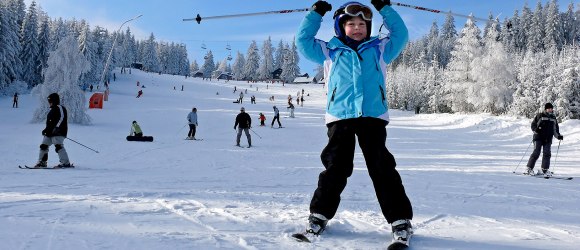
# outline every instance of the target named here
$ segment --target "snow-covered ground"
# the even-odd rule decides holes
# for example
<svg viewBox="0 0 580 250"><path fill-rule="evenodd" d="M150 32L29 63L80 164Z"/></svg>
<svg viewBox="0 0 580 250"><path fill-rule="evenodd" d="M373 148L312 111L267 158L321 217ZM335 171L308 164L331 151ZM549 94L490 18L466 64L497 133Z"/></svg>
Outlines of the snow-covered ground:
<svg viewBox="0 0 580 250"><path fill-rule="evenodd" d="M355 158L355 170L343 194L339 211L324 235L311 245L295 242L288 235L303 228L308 214L308 205L322 167L319 155L326 142L324 119L325 91L321 85L269 85L258 83L212 81L146 73L134 69L131 75L117 73L117 81L111 83L111 95L103 110L88 110L95 123L91 126L69 125L69 137L97 150L98 154L67 140L64 145L77 168L64 170L21 170L16 166L36 163L43 125L30 123L34 109L38 106L38 96L21 95L19 109L11 109L11 98L1 97L0 156L3 163L0 169L0 241L3 249L383 249L389 240L390 227L382 216L359 149ZM387 143L396 158L407 192L413 203L415 233L412 249L577 249L580 245L580 190L578 178L570 181L527 177L512 174L530 143L529 119L483 115L432 114L422 115L392 110ZM557 144L553 145L552 165L557 175L580 176L580 122L576 120L560 124L564 138L556 161ZM234 85L239 90L249 90L243 105L253 120L253 129L262 139L252 132L253 148L235 148L234 118L242 105L231 103L239 94L233 92ZM308 94L304 107L296 107L296 118L287 118L285 101L288 94L295 96L303 87ZM196 136L204 141L183 140L187 133L186 116L193 106L198 108L199 126ZM283 128L258 127L258 113L263 112L270 123L273 104L281 108ZM139 122L145 134L156 137L153 143L125 141L133 119ZM143 97L136 99L136 80L145 85ZM48 165L57 164L57 156L51 146ZM248 104L250 95L256 95L257 105ZM530 150L517 170L522 172ZM267 100L274 94L276 102Z"/></svg>

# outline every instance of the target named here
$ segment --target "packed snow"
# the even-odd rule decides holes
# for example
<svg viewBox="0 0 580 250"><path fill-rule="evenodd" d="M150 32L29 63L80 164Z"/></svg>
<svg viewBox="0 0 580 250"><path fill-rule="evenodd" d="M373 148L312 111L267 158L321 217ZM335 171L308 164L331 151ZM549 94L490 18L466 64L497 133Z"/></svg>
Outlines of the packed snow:
<svg viewBox="0 0 580 250"><path fill-rule="evenodd" d="M70 140L65 140L65 146L76 168L56 170L22 170L17 165L33 165L37 159L43 123L31 123L34 110L40 106L38 96L20 95L19 108L11 108L12 98L0 97L1 135L0 155L4 163L0 171L0 241L3 249L385 249L390 239L390 227L381 214L361 152L357 149L354 172L344 192L337 217L330 221L326 232L311 244L296 242L289 236L305 227L310 199L316 186L319 172L323 170L319 155L327 140L324 122L325 90L322 85L303 85L230 82L145 73L134 69L131 74L122 74L116 69L117 80L110 84L111 93L103 109L88 110L94 124L87 126L69 124L69 138L98 151L94 152ZM530 119L488 115L436 114L417 114L391 109L387 146L394 155L405 186L414 208L412 249L577 249L580 244L580 190L577 178L570 180L544 179L512 174L523 171L531 149ZM558 176L580 176L580 120L568 120L559 126L564 139L559 146L555 139L552 149L552 169ZM252 118L252 148L235 147L234 119L242 105ZM204 141L183 140L187 135L186 116L193 107L197 107L199 125L196 137ZM138 121L145 135L154 136L154 142L127 142L132 120ZM305 92L305 106L296 106L296 118L287 118L287 95L295 96L303 88ZM270 129L274 104L280 108L283 129ZM261 111L267 116L266 127L259 127L258 115ZM49 166L59 162L52 146L49 155ZM232 102L247 88L247 93L241 105ZM137 98L137 81L144 85L142 98ZM250 104L249 98L256 95L257 104ZM242 145L248 145L243 134ZM87 101L92 93L86 92Z"/></svg>

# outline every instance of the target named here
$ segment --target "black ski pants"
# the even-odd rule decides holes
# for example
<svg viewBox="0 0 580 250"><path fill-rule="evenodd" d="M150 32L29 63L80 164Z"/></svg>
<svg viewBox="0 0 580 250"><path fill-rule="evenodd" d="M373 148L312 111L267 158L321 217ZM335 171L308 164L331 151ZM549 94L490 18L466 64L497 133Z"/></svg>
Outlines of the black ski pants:
<svg viewBox="0 0 580 250"><path fill-rule="evenodd" d="M530 156L527 165L528 168L533 169L537 160L538 160L541 151L543 151L543 154L541 166L542 169L549 169L551 156L551 147L552 141L548 140L536 140L538 141L534 141L534 150Z"/></svg>
<svg viewBox="0 0 580 250"><path fill-rule="evenodd" d="M195 137L196 131L196 125L194 124L189 124L189 128L188 137Z"/></svg>
<svg viewBox="0 0 580 250"><path fill-rule="evenodd" d="M273 126L276 120L277 122L279 127L280 127L282 126L280 120L279 115L275 115L277 116L274 116L272 122L271 121L271 126Z"/></svg>
<svg viewBox="0 0 580 250"><path fill-rule="evenodd" d="M386 121L376 118L369 118L365 117L337 121L327 125L329 141L321 154L322 163L326 169L319 174L318 186L314 193L310 206L310 212L321 214L330 219L334 217L340 202L340 195L346 186L348 177L353 173L353 165L356 137L361 149L383 214L389 223L402 219L412 219L413 213L410 201L405 192L400 175L395 169L396 165L394 157L388 150L385 145L387 133L386 128Z"/></svg>

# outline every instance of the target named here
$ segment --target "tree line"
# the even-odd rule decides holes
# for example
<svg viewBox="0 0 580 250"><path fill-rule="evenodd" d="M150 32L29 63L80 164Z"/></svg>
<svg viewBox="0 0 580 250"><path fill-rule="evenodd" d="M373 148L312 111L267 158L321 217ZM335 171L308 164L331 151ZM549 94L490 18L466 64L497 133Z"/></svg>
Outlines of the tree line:
<svg viewBox="0 0 580 250"><path fill-rule="evenodd" d="M391 65L387 79L390 107L432 113L449 112L506 114L531 117L548 101L556 106L557 116L561 119L579 118L580 106L580 10L574 10L574 4L570 3L565 12L560 12L557 0L552 0L544 6L539 1L534 10L524 4L522 11L516 10L513 16L500 21L491 16L482 31L471 19L467 20L464 27L457 33L453 16L448 15L440 29L436 22L431 27L430 32L420 39L410 42L400 57Z"/></svg>
<svg viewBox="0 0 580 250"><path fill-rule="evenodd" d="M81 75L76 83L83 89L92 84L104 84L99 82L104 73L104 81L108 81L113 67L129 67L134 63L140 63L143 70L154 72L178 75L189 75L189 64L186 45L169 42L157 42L152 32L147 40L137 40L128 28L123 32L110 31L102 27L96 26L92 29L86 20L74 20L52 19L33 1L27 8L23 0L0 0L0 7L0 70L0 94L9 95L19 92L24 92L42 83L47 66L49 52L55 51L60 41L70 36L77 40L79 50L90 65L89 70ZM108 69L104 68L114 42Z"/></svg>

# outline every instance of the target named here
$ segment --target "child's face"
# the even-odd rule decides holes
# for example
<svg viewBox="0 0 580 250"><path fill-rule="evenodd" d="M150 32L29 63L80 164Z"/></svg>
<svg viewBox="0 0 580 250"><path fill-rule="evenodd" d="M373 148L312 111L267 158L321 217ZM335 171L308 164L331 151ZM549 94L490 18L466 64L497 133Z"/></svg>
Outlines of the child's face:
<svg viewBox="0 0 580 250"><path fill-rule="evenodd" d="M366 23L363 19L358 16L356 16L345 22L344 26L345 34L350 38L357 41L361 41L367 37L367 28Z"/></svg>

